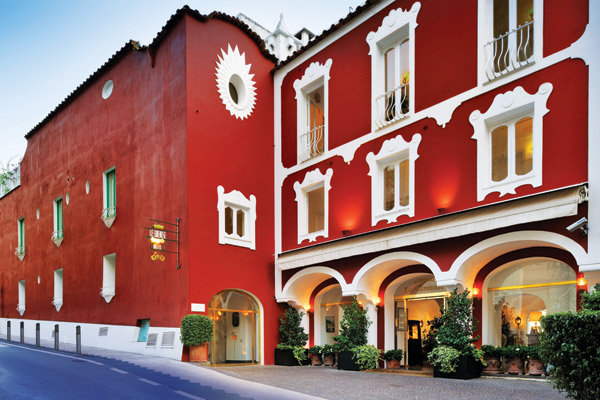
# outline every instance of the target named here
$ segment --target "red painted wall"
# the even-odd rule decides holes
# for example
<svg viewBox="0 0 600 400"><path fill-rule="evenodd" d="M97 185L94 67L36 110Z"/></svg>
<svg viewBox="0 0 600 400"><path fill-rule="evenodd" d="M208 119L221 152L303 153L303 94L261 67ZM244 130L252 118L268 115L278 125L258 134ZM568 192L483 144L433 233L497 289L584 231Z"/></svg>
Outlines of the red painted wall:
<svg viewBox="0 0 600 400"><path fill-rule="evenodd" d="M424 119L367 143L358 148L351 163L347 165L341 157L334 157L290 175L285 179L282 189L282 245L284 251L308 245L307 239L299 247L297 241L297 207L293 185L297 181L302 182L307 171L319 168L323 174L329 168L333 169L329 199L329 238L317 238L316 244L343 237L342 230L349 230L352 235L438 216L438 208L444 208L449 213L581 183L587 181L587 101L588 69L581 60L567 60L503 86L463 103L455 110L449 123L443 128L431 119ZM516 194L499 197L497 192L490 194L481 202L477 202L476 161L476 141L472 138L473 128L468 119L473 110L486 112L496 95L521 86L529 93L536 93L541 83L551 82L554 88L547 102L548 112L543 119L543 184L539 187L523 186L516 189ZM399 216L397 223L388 224L381 220L375 227L371 227L371 184L366 157L369 152L378 153L384 141L400 134L408 142L416 132L422 135L422 139L418 149L419 158L415 161L415 217Z"/></svg>
<svg viewBox="0 0 600 400"><path fill-rule="evenodd" d="M189 214L189 302L208 304L210 299L220 291L233 288L246 290L258 298L264 309L264 329L265 363L273 364L273 349L277 343L277 320L280 310L273 297L274 280L273 189L274 174L273 131L273 87L271 71L274 65L260 53L256 43L235 26L217 19L202 23L187 17L187 32L188 43L186 55L188 96L187 100L188 120L188 169L187 173ZM237 119L228 112L220 99L216 86L215 68L222 49L226 50L229 43L237 45L249 64L256 83L257 99L255 109L246 120ZM256 250L218 243L217 188L221 184L227 192L238 189L247 197L255 194L257 201L256 238Z"/></svg>
<svg viewBox="0 0 600 400"><path fill-rule="evenodd" d="M132 51L112 67L30 139L22 163L22 186L1 200L0 237L5 246L0 249L1 317L17 318L18 280L26 279L26 310L22 318L30 319L135 325L138 318L150 318L153 326L179 326L179 318L186 308L186 270L176 270L175 255L168 255L166 262L151 262L145 228L150 217L172 221L181 216L186 224L186 142L185 62L185 26L180 23L162 43L156 57L155 67L151 68L149 53ZM108 230L100 218L103 205L102 172L116 165L117 219ZM99 293L102 286L103 256L116 252L116 295L108 305ZM64 225L64 240L58 249L50 240L53 229L53 199L63 195ZM64 307L58 313L51 303L53 296L53 270L63 268ZM25 216L26 256L21 263L13 253L17 244L17 219ZM106 101L101 98L101 89L108 78L114 81L114 91ZM186 262L187 239L184 235L182 259ZM85 193L85 181L90 180L90 194ZM40 208L40 220L36 219L36 208ZM67 192L70 196L69 205L64 199Z"/></svg>
<svg viewBox="0 0 600 400"><path fill-rule="evenodd" d="M544 0L543 30L544 32L543 53L545 57L555 53L568 47L582 36L584 32L589 19L589 0L572 0L567 3L560 0Z"/></svg>

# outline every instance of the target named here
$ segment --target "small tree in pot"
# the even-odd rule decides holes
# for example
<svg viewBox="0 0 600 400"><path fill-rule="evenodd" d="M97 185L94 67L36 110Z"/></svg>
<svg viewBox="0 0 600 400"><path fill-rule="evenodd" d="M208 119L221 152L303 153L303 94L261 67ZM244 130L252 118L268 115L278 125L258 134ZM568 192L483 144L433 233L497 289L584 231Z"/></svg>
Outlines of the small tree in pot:
<svg viewBox="0 0 600 400"><path fill-rule="evenodd" d="M508 346L503 348L502 349L502 354L504 357L508 366L507 374L515 375L524 375L524 361L527 357L527 346Z"/></svg>
<svg viewBox="0 0 600 400"><path fill-rule="evenodd" d="M472 344L478 339L474 337L475 326L476 322L472 314L472 301L467 290L459 294L456 288L447 299L447 307L440 310L439 327L436 339L438 344L429 355L428 359L434 365L434 376L463 379L475 378L480 376L483 363L483 353ZM457 350L455 352L449 349Z"/></svg>
<svg viewBox="0 0 600 400"><path fill-rule="evenodd" d="M304 328L300 325L304 312L298 312L294 307L289 307L279 319L279 330L280 342L275 350L275 365L285 365L290 366L300 364L307 359L306 349L304 347L308 340L308 334L304 333Z"/></svg>
<svg viewBox="0 0 600 400"><path fill-rule="evenodd" d="M367 343L367 338L368 328L371 323L368 319L366 313L358 303L356 297L351 304L343 307L344 311L340 326L340 334L334 337L337 343L338 351L338 369L355 370L360 370L360 365L356 363L356 356L354 349L360 346L365 346Z"/></svg>
<svg viewBox="0 0 600 400"><path fill-rule="evenodd" d="M183 344L189 348L189 357L191 362L208 362L208 342L212 341L214 337L214 330L213 321L209 318L203 315L194 314L190 314L183 317L182 319L180 333L181 331L180 339Z"/></svg>
<svg viewBox="0 0 600 400"><path fill-rule="evenodd" d="M502 353L501 348L491 345L482 345L481 347L486 365L487 366L483 369L483 373L495 375L496 374L502 374L502 365L501 361Z"/></svg>
<svg viewBox="0 0 600 400"><path fill-rule="evenodd" d="M382 358L386 361L386 368L391 369L396 369L400 368L402 363L403 357L403 352L400 348L396 350L389 350L384 353Z"/></svg>
<svg viewBox="0 0 600 400"><path fill-rule="evenodd" d="M327 344L326 344L322 346L323 364L326 366L334 366L336 363L336 355L338 351L334 346Z"/></svg>

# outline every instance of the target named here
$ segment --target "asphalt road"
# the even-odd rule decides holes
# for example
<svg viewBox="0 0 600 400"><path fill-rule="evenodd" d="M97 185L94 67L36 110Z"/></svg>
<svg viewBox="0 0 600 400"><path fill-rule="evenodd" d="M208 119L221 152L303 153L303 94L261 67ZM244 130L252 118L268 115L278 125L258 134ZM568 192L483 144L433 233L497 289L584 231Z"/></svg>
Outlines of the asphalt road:
<svg viewBox="0 0 600 400"><path fill-rule="evenodd" d="M2 341L0 345L0 399L4 400L61 399L112 399L172 399L239 400L252 398L214 388L210 386L192 382L123 361L99 357L81 356ZM231 390L243 393L243 384L237 383Z"/></svg>

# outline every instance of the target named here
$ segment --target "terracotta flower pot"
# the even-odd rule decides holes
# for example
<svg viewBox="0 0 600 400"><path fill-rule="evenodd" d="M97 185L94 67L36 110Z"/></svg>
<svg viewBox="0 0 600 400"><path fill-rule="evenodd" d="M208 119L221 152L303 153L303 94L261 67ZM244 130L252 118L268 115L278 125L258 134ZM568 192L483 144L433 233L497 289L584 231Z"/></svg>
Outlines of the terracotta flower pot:
<svg viewBox="0 0 600 400"><path fill-rule="evenodd" d="M486 363L486 367L484 368L482 372L488 374L501 374L502 372L502 366L501 362L499 358L494 356L485 356L484 359Z"/></svg>
<svg viewBox="0 0 600 400"><path fill-rule="evenodd" d="M531 358L528 362L528 370L529 375L537 376L541 376L546 374L546 368L544 364L541 360L535 358Z"/></svg>
<svg viewBox="0 0 600 400"><path fill-rule="evenodd" d="M401 364L400 360L393 359L393 360L386 361L386 368L389 369L398 369L402 366L399 364Z"/></svg>
<svg viewBox="0 0 600 400"><path fill-rule="evenodd" d="M324 360L323 364L326 366L332 366L336 364L336 354L334 353L328 353L330 354L325 354L323 358Z"/></svg>
<svg viewBox="0 0 600 400"><path fill-rule="evenodd" d="M207 362L208 360L208 343L203 343L203 344L196 346L190 346L189 349L189 358L190 362Z"/></svg>
<svg viewBox="0 0 600 400"><path fill-rule="evenodd" d="M322 359L320 354L314 354L316 355L310 354L311 364L313 366L321 366L322 364Z"/></svg>
<svg viewBox="0 0 600 400"><path fill-rule="evenodd" d="M507 373L509 374L516 375L523 375L524 373L524 365L523 360L519 357L515 357L508 360L508 369Z"/></svg>

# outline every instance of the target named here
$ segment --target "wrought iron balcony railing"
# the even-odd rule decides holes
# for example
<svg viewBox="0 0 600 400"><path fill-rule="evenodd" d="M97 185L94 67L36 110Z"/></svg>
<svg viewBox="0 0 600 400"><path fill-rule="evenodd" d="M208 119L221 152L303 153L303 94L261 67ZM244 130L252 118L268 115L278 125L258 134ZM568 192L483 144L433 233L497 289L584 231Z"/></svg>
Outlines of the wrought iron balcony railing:
<svg viewBox="0 0 600 400"><path fill-rule="evenodd" d="M303 134L299 138L299 161L304 162L317 156L324 152L324 137L325 125L321 125L310 130Z"/></svg>
<svg viewBox="0 0 600 400"><path fill-rule="evenodd" d="M378 128L382 128L408 116L409 112L409 87L410 89L409 83L405 83L396 88L388 91L376 98L376 118L375 123Z"/></svg>
<svg viewBox="0 0 600 400"><path fill-rule="evenodd" d="M532 20L515 29L500 36L485 44L484 47L486 64L485 65L485 70L488 80L492 80L529 64L533 62L534 49L533 44L533 37L534 21Z"/></svg>

